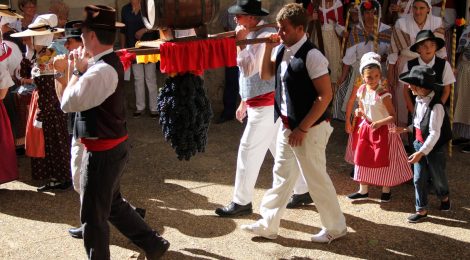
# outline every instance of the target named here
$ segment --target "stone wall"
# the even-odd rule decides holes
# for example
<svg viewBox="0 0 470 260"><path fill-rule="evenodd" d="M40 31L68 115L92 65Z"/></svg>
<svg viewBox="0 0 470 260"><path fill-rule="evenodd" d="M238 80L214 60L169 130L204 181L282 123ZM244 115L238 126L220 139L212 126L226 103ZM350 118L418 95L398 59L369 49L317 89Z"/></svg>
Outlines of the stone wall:
<svg viewBox="0 0 470 260"><path fill-rule="evenodd" d="M205 83L216 114L222 109L222 96L224 85L224 68L210 70L205 72ZM69 20L81 19L84 5L88 3L99 4L103 4L115 7L119 12L123 5L127 4L129 0L101 0L89 1L63 0L70 8ZM266 18L267 21L271 22L275 20L275 16L277 12L285 3L294 1L284 0L266 0L262 3L264 8L270 11L271 15ZM37 0L38 6L38 13L47 13L50 4L50 0ZM217 19L214 20L216 21L209 25L209 33L223 32L221 26L217 23ZM230 0L220 0L220 11L224 10L230 6L236 3L236 1ZM17 9L18 0L12 0L12 8ZM159 80L160 86L163 81L161 76Z"/></svg>

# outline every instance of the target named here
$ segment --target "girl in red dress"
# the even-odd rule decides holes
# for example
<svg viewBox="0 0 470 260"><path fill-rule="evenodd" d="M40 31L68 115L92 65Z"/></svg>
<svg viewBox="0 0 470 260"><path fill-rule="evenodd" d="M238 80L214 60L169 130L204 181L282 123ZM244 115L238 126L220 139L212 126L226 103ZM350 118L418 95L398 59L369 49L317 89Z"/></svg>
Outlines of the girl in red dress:
<svg viewBox="0 0 470 260"><path fill-rule="evenodd" d="M358 137L354 149L354 161L355 165L354 176L354 180L360 183L360 187L358 192L348 195L348 198L354 200L368 197L368 185L383 186L382 191L381 202L388 202L391 198L391 194L390 187L398 185L411 179L413 175L410 166L407 161L407 156L400 138L398 134L390 133L389 129L394 128L395 116L395 112L391 95L382 82L381 74L380 55L373 52L368 52L362 57L360 67L360 72L365 83L358 89L357 94L359 101L359 107L356 111L356 116L362 117L362 122L358 122L359 124Z"/></svg>

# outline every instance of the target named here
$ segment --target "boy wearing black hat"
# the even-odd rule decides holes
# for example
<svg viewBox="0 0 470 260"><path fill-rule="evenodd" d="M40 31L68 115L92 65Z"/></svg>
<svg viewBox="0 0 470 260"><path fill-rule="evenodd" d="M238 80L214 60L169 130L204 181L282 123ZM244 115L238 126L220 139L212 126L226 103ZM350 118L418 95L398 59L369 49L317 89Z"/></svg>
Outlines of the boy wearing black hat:
<svg viewBox="0 0 470 260"><path fill-rule="evenodd" d="M449 198L449 191L447 179L445 172L446 157L444 151L445 144L451 139L452 135L449 117L445 111L441 100L437 93L443 87L436 80L436 74L431 67L419 65L413 67L410 71L400 75L400 81L408 84L414 96L416 94L416 106L412 123L408 128L396 128L396 133L413 132L415 139L413 144L416 152L409 157L409 162L414 164L414 179L416 202L416 213L407 218L410 223L414 223L419 222L427 217L428 209L428 181L432 178L436 193L441 202L439 209L443 211L450 211L451 204Z"/></svg>
<svg viewBox="0 0 470 260"><path fill-rule="evenodd" d="M448 101L450 94L451 85L456 81L451 65L444 59L436 56L436 52L445 46L445 41L441 38L435 36L431 30L422 30L417 35L415 44L410 47L410 51L419 53L419 57L409 61L402 72L403 73L411 70L412 67L419 65L424 65L433 69L436 74L436 81L444 86L442 90L439 94L441 97L442 104L448 104ZM413 113L414 109L414 102L409 88L403 88L406 103L409 113Z"/></svg>

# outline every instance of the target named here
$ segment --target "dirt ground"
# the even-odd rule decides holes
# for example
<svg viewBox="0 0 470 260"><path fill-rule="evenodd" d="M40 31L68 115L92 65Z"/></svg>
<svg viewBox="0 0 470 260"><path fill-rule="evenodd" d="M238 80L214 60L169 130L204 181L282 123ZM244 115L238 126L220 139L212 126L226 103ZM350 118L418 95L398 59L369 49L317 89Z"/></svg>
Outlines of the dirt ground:
<svg viewBox="0 0 470 260"><path fill-rule="evenodd" d="M272 241L254 237L240 230L239 225L250 223L259 218L259 206L263 193L271 186L273 158L268 154L261 170L256 187L253 215L234 219L216 217L214 209L229 202L232 196L238 145L244 126L234 120L220 125L211 124L208 145L205 153L199 154L188 161L178 161L174 152L164 140L158 123L147 115L138 119L130 118L128 123L132 145L131 156L122 183L123 194L133 205L147 209L146 221L172 243L164 259L403 259L408 258L429 259L470 259L470 208L469 155L458 152L458 147L454 149L453 157L448 160L447 171L449 177L452 203L452 212L440 212L436 209L439 204L435 196L431 196L429 217L427 221L417 224L408 224L406 218L414 209L414 193L412 184L405 184L392 189L393 194L391 203L379 203L380 189L371 187L369 200L350 202L345 196L357 190L357 185L349 177L350 166L342 160L347 137L344 133L342 123L333 122L335 129L327 149L328 171L335 185L342 210L346 216L349 235L331 244L313 244L309 237L321 229L319 216L314 205L288 210L283 218L278 238ZM79 197L75 191L38 193L35 188L42 183L31 180L29 158L19 158L20 180L0 185L0 259L82 259L86 257L82 241L70 237L66 230L79 224ZM115 229L111 228L111 259L145 259L140 250ZM220 109L216 106L216 115Z"/></svg>

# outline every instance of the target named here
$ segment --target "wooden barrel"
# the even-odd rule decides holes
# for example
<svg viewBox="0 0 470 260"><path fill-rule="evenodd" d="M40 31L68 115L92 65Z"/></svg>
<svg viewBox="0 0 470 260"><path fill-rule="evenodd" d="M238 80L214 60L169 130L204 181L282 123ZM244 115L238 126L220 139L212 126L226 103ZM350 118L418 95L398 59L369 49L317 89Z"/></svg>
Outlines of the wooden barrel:
<svg viewBox="0 0 470 260"><path fill-rule="evenodd" d="M220 5L219 0L141 0L141 11L143 20L147 29L160 29L164 28L177 29L187 29L200 27L210 22L217 17Z"/></svg>

